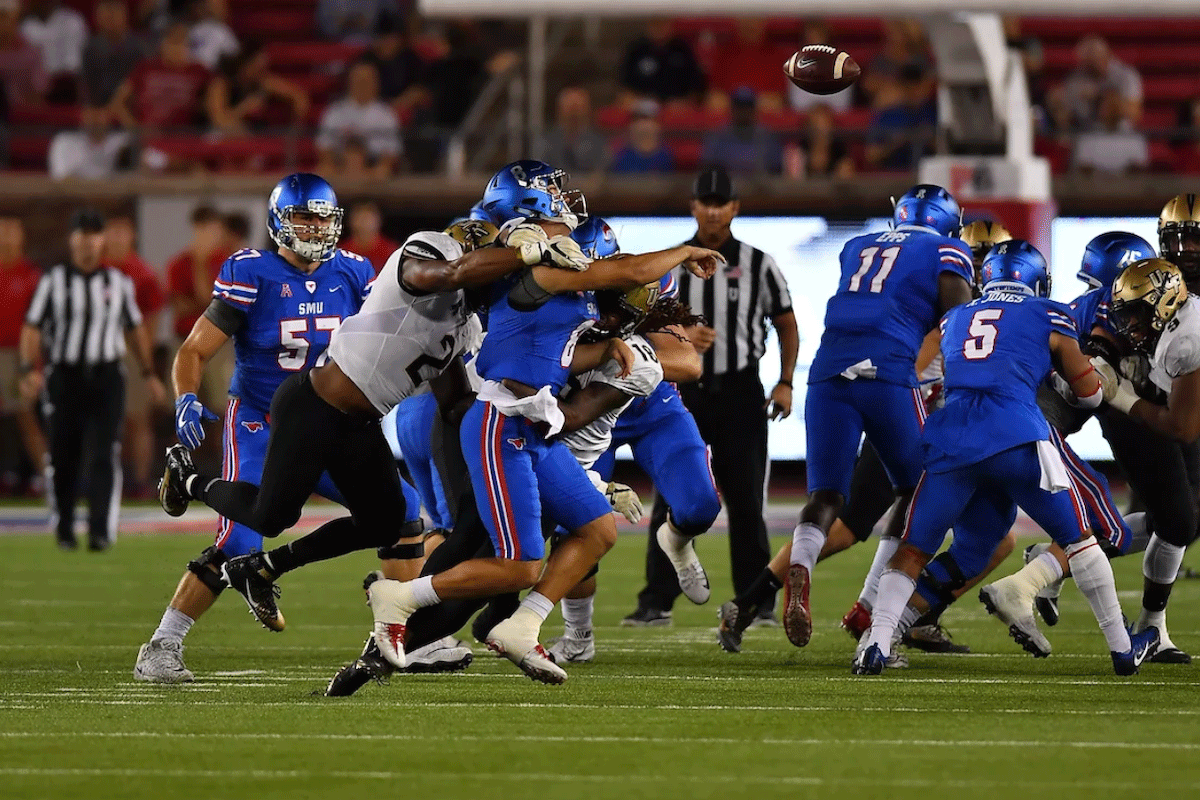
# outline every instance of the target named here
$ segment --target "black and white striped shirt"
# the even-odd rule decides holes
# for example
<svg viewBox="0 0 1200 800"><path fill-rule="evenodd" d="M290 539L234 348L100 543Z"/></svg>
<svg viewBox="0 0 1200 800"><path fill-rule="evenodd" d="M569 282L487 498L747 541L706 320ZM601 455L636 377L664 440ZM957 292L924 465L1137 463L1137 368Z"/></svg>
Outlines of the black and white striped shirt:
<svg viewBox="0 0 1200 800"><path fill-rule="evenodd" d="M702 280L681 268L677 268L676 277L679 283L679 299L698 314L702 314L716 331L714 344L703 356L703 377L709 377L755 367L765 352L768 320L792 310L792 303L784 277L773 259L766 253L731 237L718 251L728 260L710 280ZM688 245L704 246L694 237Z"/></svg>
<svg viewBox="0 0 1200 800"><path fill-rule="evenodd" d="M60 264L48 270L39 281L24 322L41 329L43 349L49 363L55 365L94 366L119 362L126 352L125 333L142 322L142 316L136 302L133 282L127 275L113 267L102 267L89 274L68 265Z"/></svg>

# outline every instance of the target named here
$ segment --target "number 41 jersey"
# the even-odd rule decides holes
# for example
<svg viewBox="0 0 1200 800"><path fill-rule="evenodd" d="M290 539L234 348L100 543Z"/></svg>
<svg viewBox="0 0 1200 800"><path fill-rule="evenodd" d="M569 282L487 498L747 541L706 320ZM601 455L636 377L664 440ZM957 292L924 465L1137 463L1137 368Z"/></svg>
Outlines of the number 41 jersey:
<svg viewBox="0 0 1200 800"><path fill-rule="evenodd" d="M831 379L868 360L871 366L862 366L856 375L910 387L918 386L915 363L922 341L939 319L939 275L948 271L974 284L974 270L970 251L964 242L918 226L904 225L885 232L855 237L846 244L840 256L841 277L836 294L827 303L824 333L809 372L809 383Z"/></svg>

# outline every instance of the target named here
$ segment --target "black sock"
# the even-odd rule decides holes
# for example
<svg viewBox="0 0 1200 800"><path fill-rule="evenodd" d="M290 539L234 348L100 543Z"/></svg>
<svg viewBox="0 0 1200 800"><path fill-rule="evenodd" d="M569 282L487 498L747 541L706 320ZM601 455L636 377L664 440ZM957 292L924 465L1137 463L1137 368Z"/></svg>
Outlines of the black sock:
<svg viewBox="0 0 1200 800"><path fill-rule="evenodd" d="M783 586L768 567L764 569L743 594L736 596L735 601L740 608L750 608L757 609L770 599Z"/></svg>
<svg viewBox="0 0 1200 800"><path fill-rule="evenodd" d="M188 477L185 482L185 491L191 498L201 502L206 502L209 487L218 479L205 476L195 472L193 475Z"/></svg>
<svg viewBox="0 0 1200 800"><path fill-rule="evenodd" d="M1143 599L1142 606L1147 612L1160 612L1166 608L1174 584L1162 584L1154 582L1148 579L1144 579Z"/></svg>
<svg viewBox="0 0 1200 800"><path fill-rule="evenodd" d="M364 537L350 516L330 521L309 534L265 554L272 570L278 576L310 563L334 558L359 550L374 548L378 544L373 537Z"/></svg>

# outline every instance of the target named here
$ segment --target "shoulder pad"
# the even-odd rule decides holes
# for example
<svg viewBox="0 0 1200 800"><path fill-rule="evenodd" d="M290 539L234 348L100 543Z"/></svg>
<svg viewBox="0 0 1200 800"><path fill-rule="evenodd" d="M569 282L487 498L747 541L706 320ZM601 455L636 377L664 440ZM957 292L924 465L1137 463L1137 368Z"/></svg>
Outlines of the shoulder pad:
<svg viewBox="0 0 1200 800"><path fill-rule="evenodd" d="M430 260L454 261L463 255L462 246L454 239L445 233L434 231L423 231L412 234L404 243L401 248L402 253L407 257Z"/></svg>

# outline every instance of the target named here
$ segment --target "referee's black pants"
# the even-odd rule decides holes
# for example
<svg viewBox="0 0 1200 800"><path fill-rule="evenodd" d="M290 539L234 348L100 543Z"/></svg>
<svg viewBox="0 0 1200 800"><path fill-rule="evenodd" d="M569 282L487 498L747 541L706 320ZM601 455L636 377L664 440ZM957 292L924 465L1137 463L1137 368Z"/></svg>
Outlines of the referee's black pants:
<svg viewBox="0 0 1200 800"><path fill-rule="evenodd" d="M766 566L772 557L763 512L768 453L767 414L763 387L756 367L680 387L683 401L695 419L702 438L711 448L713 473L729 520L729 544L735 593L743 593ZM646 586L638 595L638 606L666 611L671 609L681 590L673 567L656 542L657 529L666 521L668 508L660 493L656 499L651 518L646 561ZM759 608L761 612L773 610L773 597Z"/></svg>
<svg viewBox="0 0 1200 800"><path fill-rule="evenodd" d="M315 393L306 371L287 378L276 391L271 403L269 439L260 483L203 479L203 502L227 518L250 528L267 537L274 537L296 524L322 473L327 472L344 499L351 516L334 520L309 535L318 546L307 549L304 563L336 557L357 550L394 545L403 533L406 508L395 461L377 418L349 415L329 405Z"/></svg>
<svg viewBox="0 0 1200 800"><path fill-rule="evenodd" d="M50 479L52 522L59 542L74 542L73 526L80 485L80 473L86 458L87 496L89 508L89 537L93 544L109 543L115 539L119 513L121 486L119 431L124 416L125 384L121 363L111 363L93 366L55 365L49 368L44 396L46 418L49 432Z"/></svg>

